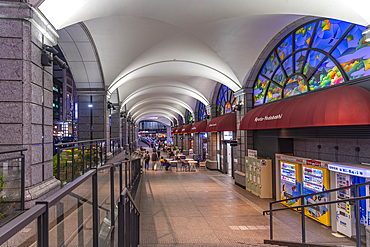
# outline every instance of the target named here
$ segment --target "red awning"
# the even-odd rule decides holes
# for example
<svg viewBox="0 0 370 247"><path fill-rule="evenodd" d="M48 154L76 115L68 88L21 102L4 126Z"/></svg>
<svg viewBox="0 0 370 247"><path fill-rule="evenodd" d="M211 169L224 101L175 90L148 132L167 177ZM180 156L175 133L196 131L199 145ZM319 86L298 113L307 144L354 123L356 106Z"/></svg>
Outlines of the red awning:
<svg viewBox="0 0 370 247"><path fill-rule="evenodd" d="M193 125L191 129L191 133L195 133L206 132L207 124L207 120L205 120L198 122L193 124Z"/></svg>
<svg viewBox="0 0 370 247"><path fill-rule="evenodd" d="M213 119L208 123L206 131L208 132L227 131L235 131L237 130L236 121L236 113L232 113L230 114L224 115Z"/></svg>
<svg viewBox="0 0 370 247"><path fill-rule="evenodd" d="M189 125L182 126L180 133L190 133L191 131L191 127L192 129L193 124L187 124Z"/></svg>
<svg viewBox="0 0 370 247"><path fill-rule="evenodd" d="M240 130L276 129L281 128L314 127L317 126L334 126L357 125L370 125L370 92L363 88L356 86L343 86L334 88L324 91L264 106L258 107L248 112L243 118L240 124Z"/></svg>
<svg viewBox="0 0 370 247"><path fill-rule="evenodd" d="M173 134L178 134L179 128L180 128L182 127L177 127L173 129Z"/></svg>

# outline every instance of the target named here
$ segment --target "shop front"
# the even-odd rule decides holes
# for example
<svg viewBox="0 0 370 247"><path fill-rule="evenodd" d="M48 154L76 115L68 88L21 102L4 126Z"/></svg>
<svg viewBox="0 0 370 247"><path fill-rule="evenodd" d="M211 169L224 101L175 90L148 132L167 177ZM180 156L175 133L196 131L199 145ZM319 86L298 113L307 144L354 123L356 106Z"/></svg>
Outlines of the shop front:
<svg viewBox="0 0 370 247"><path fill-rule="evenodd" d="M234 161L235 163L236 149L236 113L230 113L213 119L208 123L207 128L207 132L217 133L216 141L217 165L217 170L218 170L235 178L235 166Z"/></svg>
<svg viewBox="0 0 370 247"><path fill-rule="evenodd" d="M208 141L207 143L208 133L206 132L207 124L207 120L203 120L193 124L192 129L191 127L191 132L193 135L193 141L194 141L199 144L197 146L198 150L194 150L194 154L199 155L201 160L206 160L206 158L208 154ZM198 157L193 157L196 158Z"/></svg>
<svg viewBox="0 0 370 247"><path fill-rule="evenodd" d="M181 128L182 140L182 146L183 154L185 155L189 155L189 150L193 151L193 139L191 133L191 129L193 124L190 124L186 125Z"/></svg>

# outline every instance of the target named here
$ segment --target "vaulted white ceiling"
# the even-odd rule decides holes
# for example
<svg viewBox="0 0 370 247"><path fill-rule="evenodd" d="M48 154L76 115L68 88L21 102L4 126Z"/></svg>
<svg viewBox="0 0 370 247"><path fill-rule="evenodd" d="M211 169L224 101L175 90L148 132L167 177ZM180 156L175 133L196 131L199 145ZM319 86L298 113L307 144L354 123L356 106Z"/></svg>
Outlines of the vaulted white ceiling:
<svg viewBox="0 0 370 247"><path fill-rule="evenodd" d="M339 19L367 26L370 22L370 0L309 0L266 0L262 1L250 0L136 0L30 0L37 6L41 4L40 9L56 28L60 29L60 43L78 83L83 83L76 88L94 87L101 85L107 89L109 95L118 90L118 96L111 97L113 101L118 99L129 112L140 117L149 117L155 114L148 105L165 104L184 113L190 106L194 112L197 100L207 104L211 102L216 84L221 83L236 91L242 88L245 80L261 52L274 36L290 23L304 16L313 16ZM158 108L157 114L167 117L172 117L177 114L174 110ZM178 101L169 102L171 98Z"/></svg>

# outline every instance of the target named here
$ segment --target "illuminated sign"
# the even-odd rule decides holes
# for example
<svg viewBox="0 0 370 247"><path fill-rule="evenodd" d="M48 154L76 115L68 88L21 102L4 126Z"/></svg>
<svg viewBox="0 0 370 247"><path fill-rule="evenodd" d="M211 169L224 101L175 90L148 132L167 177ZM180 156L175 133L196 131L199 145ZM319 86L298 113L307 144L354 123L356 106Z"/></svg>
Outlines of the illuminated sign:
<svg viewBox="0 0 370 247"><path fill-rule="evenodd" d="M53 91L59 92L58 88L53 87Z"/></svg>
<svg viewBox="0 0 370 247"><path fill-rule="evenodd" d="M361 168L349 166L340 165L336 164L329 164L327 168L331 171L339 172L340 173L352 175L362 177L370 178L370 170L368 169Z"/></svg>

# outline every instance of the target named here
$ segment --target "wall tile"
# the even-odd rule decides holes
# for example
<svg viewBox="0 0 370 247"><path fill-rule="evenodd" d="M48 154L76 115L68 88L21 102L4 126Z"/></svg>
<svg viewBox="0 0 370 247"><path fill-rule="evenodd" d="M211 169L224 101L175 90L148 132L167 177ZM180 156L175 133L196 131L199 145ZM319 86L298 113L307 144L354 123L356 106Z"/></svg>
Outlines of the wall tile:
<svg viewBox="0 0 370 247"><path fill-rule="evenodd" d="M357 140L355 139L337 139L337 146L339 147L338 151L338 155L355 156L357 155L357 152L355 150L355 149L358 145Z"/></svg>
<svg viewBox="0 0 370 247"><path fill-rule="evenodd" d="M31 86L31 102L38 105L42 105L42 90L41 86L37 85L32 83Z"/></svg>
<svg viewBox="0 0 370 247"><path fill-rule="evenodd" d="M30 152L32 157L31 158L31 164L36 164L42 162L42 145L40 144L34 144L36 145L31 145L30 148Z"/></svg>
<svg viewBox="0 0 370 247"><path fill-rule="evenodd" d="M40 183L42 180L42 164L37 165L31 166L31 171L32 175L31 180L32 178L32 185L34 185Z"/></svg>
<svg viewBox="0 0 370 247"><path fill-rule="evenodd" d="M17 37L21 38L22 36L22 22L21 20L7 19L0 19L0 36L3 37Z"/></svg>
<svg viewBox="0 0 370 247"><path fill-rule="evenodd" d="M0 75L0 79L3 80L22 80L22 61L20 60L1 60L0 67L0 71L1 71Z"/></svg>
<svg viewBox="0 0 370 247"><path fill-rule="evenodd" d="M42 69L36 65L32 63L31 64L31 82L36 84L40 86L42 86L42 82L43 76Z"/></svg>
<svg viewBox="0 0 370 247"><path fill-rule="evenodd" d="M53 124L53 109L48 108L44 108L44 123L45 125L49 125L52 126Z"/></svg>
<svg viewBox="0 0 370 247"><path fill-rule="evenodd" d="M44 179L46 180L52 177L53 177L53 162L51 161L49 162L45 162L44 165Z"/></svg>
<svg viewBox="0 0 370 247"><path fill-rule="evenodd" d="M10 144L8 145L15 144L22 144L22 124L0 124L0 144Z"/></svg>
<svg viewBox="0 0 370 247"><path fill-rule="evenodd" d="M334 147L337 146L337 140L335 139L319 139L319 144L321 145L321 149L320 152L323 153L331 154L335 154L335 150Z"/></svg>
<svg viewBox="0 0 370 247"><path fill-rule="evenodd" d="M53 143L45 143L44 146L44 161L48 161L53 160Z"/></svg>
<svg viewBox="0 0 370 247"><path fill-rule="evenodd" d="M4 59L4 58L17 59L22 59L22 41L21 39L7 38L0 38L0 57Z"/></svg>
<svg viewBox="0 0 370 247"><path fill-rule="evenodd" d="M0 123L21 123L23 122L22 115L22 103L20 102L0 102Z"/></svg>
<svg viewBox="0 0 370 247"><path fill-rule="evenodd" d="M37 124L42 124L42 106L37 105L33 104L31 104L31 114L32 112L31 118L31 122Z"/></svg>
<svg viewBox="0 0 370 247"><path fill-rule="evenodd" d="M0 101L22 101L22 82L20 81L0 81Z"/></svg>
<svg viewBox="0 0 370 247"><path fill-rule="evenodd" d="M32 135L32 144L41 144L42 142L42 125L37 125L33 124L31 127Z"/></svg>

